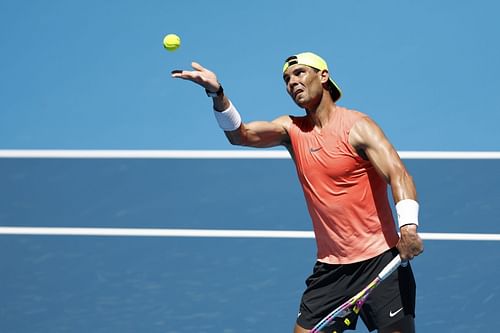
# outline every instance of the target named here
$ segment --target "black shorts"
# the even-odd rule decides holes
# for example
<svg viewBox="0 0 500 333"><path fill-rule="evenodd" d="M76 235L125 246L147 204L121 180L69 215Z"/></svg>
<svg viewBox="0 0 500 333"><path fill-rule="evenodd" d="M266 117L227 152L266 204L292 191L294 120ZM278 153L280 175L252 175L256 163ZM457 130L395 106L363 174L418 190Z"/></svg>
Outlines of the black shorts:
<svg viewBox="0 0 500 333"><path fill-rule="evenodd" d="M307 287L302 296L297 324L306 329L312 329L320 320L369 284L378 274L398 253L397 249L393 248L372 259L352 264L334 265L317 262L314 267L313 273L306 281ZM410 263L405 267L401 267L383 281L370 295L361 310L360 315L364 323L370 331L390 325L408 315L415 316L415 306L416 286ZM349 318L350 323L347 327L340 319L336 325L342 325L343 329L355 329L357 317Z"/></svg>

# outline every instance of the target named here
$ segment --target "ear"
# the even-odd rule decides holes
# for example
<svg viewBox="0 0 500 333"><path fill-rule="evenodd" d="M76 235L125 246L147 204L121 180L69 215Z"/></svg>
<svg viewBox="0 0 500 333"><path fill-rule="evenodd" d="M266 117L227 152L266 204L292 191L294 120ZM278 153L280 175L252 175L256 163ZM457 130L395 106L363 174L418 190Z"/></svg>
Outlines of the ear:
<svg viewBox="0 0 500 333"><path fill-rule="evenodd" d="M329 74L328 70L321 70L320 73L320 77L322 84L324 84L328 83L329 79Z"/></svg>

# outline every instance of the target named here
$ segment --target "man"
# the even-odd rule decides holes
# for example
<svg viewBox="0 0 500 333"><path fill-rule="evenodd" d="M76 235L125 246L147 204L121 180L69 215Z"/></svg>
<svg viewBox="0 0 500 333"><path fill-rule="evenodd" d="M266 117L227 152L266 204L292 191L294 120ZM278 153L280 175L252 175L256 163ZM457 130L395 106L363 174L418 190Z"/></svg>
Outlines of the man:
<svg viewBox="0 0 500 333"><path fill-rule="evenodd" d="M423 251L423 244L417 232L418 220L418 207L415 185L395 150L382 131L367 115L335 105L342 92L330 75L326 62L320 57L308 51L288 58L283 69L283 77L287 91L297 105L305 110L306 115L300 117L285 115L271 121L241 122L241 116L225 94L215 74L196 63L192 63L193 71L173 71L171 76L192 81L205 88L207 95L213 98L214 114L219 124L232 144L262 148L283 145L288 149L295 163L299 180L302 186L313 225L318 249L317 261L312 274L306 281L307 287L302 297L299 313L294 329L295 333L307 332L329 312L366 286L398 252L403 260L410 260ZM412 270L408 265L398 269L373 292L361 311L360 315L370 331L377 329L381 333L414 332L415 298L415 285ZM387 194L387 183L391 186L392 194L396 207L401 236L396 232ZM355 317L348 326L341 321L328 329L338 332L356 327Z"/></svg>

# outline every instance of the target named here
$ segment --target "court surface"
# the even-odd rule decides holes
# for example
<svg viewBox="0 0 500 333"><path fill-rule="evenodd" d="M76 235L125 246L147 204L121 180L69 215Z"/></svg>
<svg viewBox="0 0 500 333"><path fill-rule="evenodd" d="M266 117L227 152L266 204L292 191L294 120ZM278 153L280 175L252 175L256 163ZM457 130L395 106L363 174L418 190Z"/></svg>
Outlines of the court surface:
<svg viewBox="0 0 500 333"><path fill-rule="evenodd" d="M0 332L17 333L56 332L152 332L172 333L193 332L291 332L304 282L314 263L315 243L309 236L311 227L292 161L285 158L262 159L212 158L0 158L0 224L4 232L0 237ZM500 299L499 277L500 241L482 239L467 234L498 236L500 232L497 210L500 199L499 159L455 159L404 159L416 182L421 203L420 232L426 236L425 253L412 262L417 280L417 331L422 332L498 332ZM5 232L5 227L106 228L129 231L129 235L36 235ZM245 233L222 234L226 230L245 231L272 231L265 237ZM157 230L157 235L141 236L133 233L140 229ZM284 238L282 231L297 231L296 237ZM214 232L196 236L193 232L200 229ZM167 233L178 229L186 231L176 236ZM361 323L356 332L367 332ZM464 233L464 240L453 240Z"/></svg>

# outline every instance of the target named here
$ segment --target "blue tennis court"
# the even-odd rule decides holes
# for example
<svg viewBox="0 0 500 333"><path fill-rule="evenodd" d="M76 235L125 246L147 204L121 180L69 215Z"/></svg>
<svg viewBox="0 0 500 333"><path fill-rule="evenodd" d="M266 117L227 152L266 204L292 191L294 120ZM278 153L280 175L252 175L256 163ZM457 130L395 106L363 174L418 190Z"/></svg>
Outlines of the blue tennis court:
<svg viewBox="0 0 500 333"><path fill-rule="evenodd" d="M245 121L276 119L283 114L303 115L285 89L282 70L285 59L300 52L312 51L327 60L330 74L344 93L339 105L366 113L375 120L398 150L438 154L405 155L405 161L415 179L420 197L420 228L426 252L412 263L418 284L417 332L498 332L500 227L497 209L500 201L500 168L498 88L500 84L499 1L324 1L306 5L305 1L228 1L210 4L200 1L126 1L52 0L48 1L0 1L0 198L0 333L86 333L91 332L196 333L292 332L301 294L315 260L315 244L304 200L291 159L277 156L284 150L249 150L230 146L214 120L211 101L201 87L171 77L171 70L190 69L193 60L213 71ZM175 32L181 39L181 48L168 53L162 45L164 36ZM276 153L273 158L245 155L255 151ZM213 157L211 150L233 149L223 156ZM442 152L478 152L443 157ZM360 321L357 332L367 332Z"/></svg>
<svg viewBox="0 0 500 333"><path fill-rule="evenodd" d="M304 282L314 263L315 246L313 238L205 237L167 237L0 234L1 271L0 282L0 332L7 332L208 332L256 332L262 329L277 332L291 332ZM14 227L117 228L241 230L310 231L309 221L292 162L288 159L216 159L2 158L0 162L1 202L0 225ZM496 284L499 274L500 243L494 240L425 240L426 252L413 262L418 285L417 328L420 332L496 332L498 323L496 314L500 301L500 290ZM500 180L495 175L500 166L499 159L406 159L406 163L417 183L422 207L420 231L424 234L443 233L469 233L500 234L500 228L494 211L499 200ZM357 332L367 332L363 324L359 324ZM232 210L221 209L221 201ZM472 169L478 177L468 177Z"/></svg>

